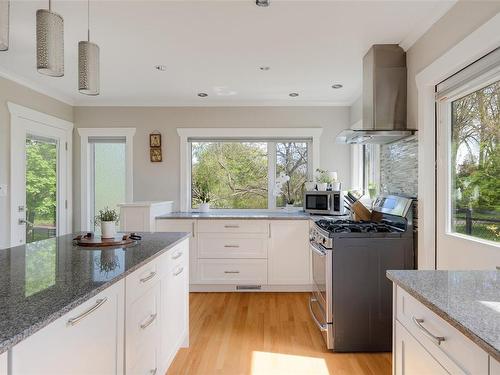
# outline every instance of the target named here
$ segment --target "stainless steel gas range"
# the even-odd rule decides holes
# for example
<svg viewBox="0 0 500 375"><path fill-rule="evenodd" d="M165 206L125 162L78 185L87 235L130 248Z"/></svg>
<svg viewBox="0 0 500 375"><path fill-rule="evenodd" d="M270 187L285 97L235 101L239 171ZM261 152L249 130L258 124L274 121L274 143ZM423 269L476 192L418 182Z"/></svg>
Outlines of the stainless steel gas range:
<svg viewBox="0 0 500 375"><path fill-rule="evenodd" d="M312 318L322 333L328 348L338 352L377 351L390 351L392 346L392 286L385 276L387 269L414 269L414 259L411 200L406 198L391 195L379 197L374 204L373 211L380 220L359 222L350 220L318 219L310 229L310 247L312 254L314 289L310 297L309 305Z"/></svg>

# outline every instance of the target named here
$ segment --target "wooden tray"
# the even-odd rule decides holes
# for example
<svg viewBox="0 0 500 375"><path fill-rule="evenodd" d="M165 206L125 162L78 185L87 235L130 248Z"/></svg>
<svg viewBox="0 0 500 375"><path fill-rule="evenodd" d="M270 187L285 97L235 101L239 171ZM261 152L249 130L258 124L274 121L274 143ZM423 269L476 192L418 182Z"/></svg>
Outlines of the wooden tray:
<svg viewBox="0 0 500 375"><path fill-rule="evenodd" d="M101 238L100 236L96 236L91 233L87 233L86 235L80 235L74 238L73 241L75 245L83 247L120 247L133 245L137 243L137 240L130 238L130 234L122 235L118 235L114 238Z"/></svg>

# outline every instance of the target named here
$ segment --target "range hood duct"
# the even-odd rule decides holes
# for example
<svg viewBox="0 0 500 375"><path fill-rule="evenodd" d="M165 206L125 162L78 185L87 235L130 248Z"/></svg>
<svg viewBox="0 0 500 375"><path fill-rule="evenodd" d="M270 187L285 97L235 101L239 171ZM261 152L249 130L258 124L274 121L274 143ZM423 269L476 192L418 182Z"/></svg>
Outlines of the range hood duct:
<svg viewBox="0 0 500 375"><path fill-rule="evenodd" d="M382 144L391 143L414 134L415 130L407 129L407 81L406 54L402 48L394 44L373 45L363 58L363 93L362 97L363 105L361 127L344 130L336 138L337 143L358 144Z"/></svg>

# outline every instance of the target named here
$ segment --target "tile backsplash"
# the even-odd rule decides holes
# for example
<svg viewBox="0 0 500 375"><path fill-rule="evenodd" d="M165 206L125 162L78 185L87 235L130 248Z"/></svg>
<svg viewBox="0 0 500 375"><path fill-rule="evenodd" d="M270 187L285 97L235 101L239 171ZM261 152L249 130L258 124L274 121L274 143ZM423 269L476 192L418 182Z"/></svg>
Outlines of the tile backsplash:
<svg viewBox="0 0 500 375"><path fill-rule="evenodd" d="M382 145L380 151L380 184L382 192L407 195L417 197L418 165L418 146L417 135L392 144Z"/></svg>

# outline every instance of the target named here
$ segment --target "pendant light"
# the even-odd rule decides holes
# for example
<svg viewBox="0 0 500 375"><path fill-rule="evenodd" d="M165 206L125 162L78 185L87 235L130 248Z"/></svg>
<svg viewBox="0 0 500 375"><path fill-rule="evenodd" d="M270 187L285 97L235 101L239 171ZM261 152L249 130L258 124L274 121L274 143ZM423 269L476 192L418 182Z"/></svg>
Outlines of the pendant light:
<svg viewBox="0 0 500 375"><path fill-rule="evenodd" d="M90 42L90 0L88 0L88 20L87 41L80 41L78 45L78 55L79 59L78 66L78 78L79 92L88 95L99 95L99 47L97 44Z"/></svg>
<svg viewBox="0 0 500 375"><path fill-rule="evenodd" d="M37 9L36 16L37 57L37 70L42 74L56 77L60 77L64 75L64 22L62 17L51 10L51 0L49 0L49 9Z"/></svg>
<svg viewBox="0 0 500 375"><path fill-rule="evenodd" d="M7 51L9 48L9 12L10 0L0 0L0 51Z"/></svg>

